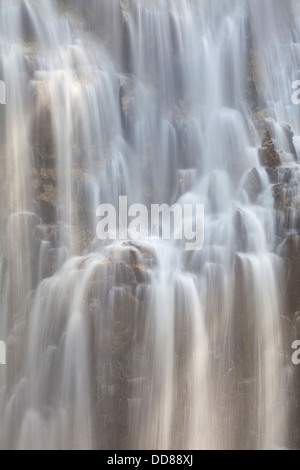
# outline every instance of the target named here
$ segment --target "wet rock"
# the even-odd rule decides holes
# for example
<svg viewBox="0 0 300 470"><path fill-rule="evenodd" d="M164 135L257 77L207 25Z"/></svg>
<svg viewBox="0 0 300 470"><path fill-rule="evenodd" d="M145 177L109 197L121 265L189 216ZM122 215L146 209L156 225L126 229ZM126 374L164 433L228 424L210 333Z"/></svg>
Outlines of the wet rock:
<svg viewBox="0 0 300 470"><path fill-rule="evenodd" d="M145 288L151 283L151 272L156 265L154 260L154 256L151 250L146 247L139 246L132 242L125 242L121 247L117 247L110 249L105 259L99 260L91 277L88 298L90 299L99 298L106 299L105 302L107 302L107 293L112 292L118 292L118 289L125 290L131 300L142 301L145 296ZM120 303L120 309L126 312L126 305L124 302L123 307ZM83 258L82 265L82 269L85 264L85 260Z"/></svg>
<svg viewBox="0 0 300 470"><path fill-rule="evenodd" d="M250 202L254 204L257 202L257 199L259 195L263 189L263 185L258 171L255 167L248 174L244 187L249 197Z"/></svg>
<svg viewBox="0 0 300 470"><path fill-rule="evenodd" d="M117 261L112 264L110 269L113 274L114 280L114 284L117 286L128 285L132 285L135 281L135 277L133 267L124 263L124 262Z"/></svg>
<svg viewBox="0 0 300 470"><path fill-rule="evenodd" d="M56 219L57 197L57 181L56 166L57 164L53 149L53 143L52 122L50 102L48 94L42 81L36 81L32 88L32 96L33 104L32 108L31 135L31 142L33 150L34 160L34 165L32 173L32 183L36 198L39 204L39 209L41 217L46 224L54 223Z"/></svg>
<svg viewBox="0 0 300 470"><path fill-rule="evenodd" d="M259 156L261 164L266 167L270 167L272 168L277 167L281 165L280 155L279 154L276 150L273 142L271 138L270 136L270 138L265 140L262 145L258 152L259 152Z"/></svg>
<svg viewBox="0 0 300 470"><path fill-rule="evenodd" d="M21 33L24 40L28 42L36 40L36 32L32 16L31 15L28 7L26 3L22 1L21 8Z"/></svg>
<svg viewBox="0 0 300 470"><path fill-rule="evenodd" d="M121 257L122 261L113 261L111 265L110 271L114 280L115 285L124 285L136 286L137 284L150 282L150 277L147 271L148 266L144 264L143 260L138 256L136 251L132 250L128 250L127 254L121 253Z"/></svg>
<svg viewBox="0 0 300 470"><path fill-rule="evenodd" d="M274 206L276 210L280 210L284 213L286 214L292 211L293 211L294 201L294 196L295 196L293 191L292 188L288 187L285 185L280 183L273 186L273 188Z"/></svg>
<svg viewBox="0 0 300 470"><path fill-rule="evenodd" d="M234 300L233 313L234 311L234 337L235 359L237 381L241 381L254 376L254 349L255 339L254 335L255 329L252 300L249 296L249 286L247 280L247 266L245 265L242 257L237 255L235 259L235 275Z"/></svg>
<svg viewBox="0 0 300 470"><path fill-rule="evenodd" d="M289 355L291 350L292 338L293 337L292 332L292 322L287 316L283 315L281 315L280 319L282 335L283 343L283 350L287 356L288 355Z"/></svg>
<svg viewBox="0 0 300 470"><path fill-rule="evenodd" d="M253 114L261 110L265 106L265 102L264 95L261 89L260 82L260 67L258 61L258 54L256 42L256 33L253 29L253 24L251 20L251 6L247 4L248 11L248 15L247 20L245 24L245 37L247 52L247 59L248 71L246 79L245 88L248 105Z"/></svg>
<svg viewBox="0 0 300 470"><path fill-rule="evenodd" d="M268 123L264 118L262 112L254 113L255 123L256 130L261 140L262 144L258 151L259 158L262 166L265 166L268 172L275 168L281 166L281 161L279 151L278 153L276 149L270 133L270 129Z"/></svg>
<svg viewBox="0 0 300 470"><path fill-rule="evenodd" d="M46 200L40 200L40 213L41 217L46 224L50 224L55 222L56 220L56 209L52 203Z"/></svg>
<svg viewBox="0 0 300 470"><path fill-rule="evenodd" d="M250 17L246 23L246 35L245 37L247 45L247 58L248 70L246 86L246 93L247 101L252 112L254 112L258 110L260 106L259 101L257 82L258 72L258 67L256 61L256 55L255 46L251 24Z"/></svg>
<svg viewBox="0 0 300 470"><path fill-rule="evenodd" d="M278 184L280 183L289 185L291 182L294 177L295 179L295 173L299 171L296 167L292 169L288 167L279 167L275 168L267 168L266 170L268 174L271 184Z"/></svg>
<svg viewBox="0 0 300 470"><path fill-rule="evenodd" d="M87 309L90 322L93 368L96 372L94 378L93 388L94 392L95 427L99 436L105 435L105 441L99 440L100 447L113 448L123 442L125 447L127 440L126 432L129 412L128 403L135 390L128 386L135 382L135 366L142 356L142 349L146 325L146 316L143 312L143 300L135 295L136 289L144 284L136 284L139 282L136 272L136 262L140 260L142 249L138 250L135 244L130 244L113 249L106 259L100 260L94 274L91 288L88 297L88 305ZM145 248L144 256L149 256ZM145 270L145 266L141 266L141 270Z"/></svg>
<svg viewBox="0 0 300 470"><path fill-rule="evenodd" d="M52 120L50 98L43 81L36 81L32 86L32 111L31 134L31 140L34 151L34 157L35 167L39 172L41 168L53 168L57 165L54 158L53 143Z"/></svg>
<svg viewBox="0 0 300 470"><path fill-rule="evenodd" d="M297 154L293 139L294 135L294 133L290 125L286 123L282 123L281 125L283 129L286 136L287 143L287 147L286 151L287 151L292 154L295 161L298 161Z"/></svg>
<svg viewBox="0 0 300 470"><path fill-rule="evenodd" d="M235 228L235 232L236 250L240 252L244 252L244 253L248 251L248 239L247 230L243 216L243 213L239 210L237 210L234 216L233 223Z"/></svg>
<svg viewBox="0 0 300 470"><path fill-rule="evenodd" d="M259 103L258 95L257 91L256 80L249 78L247 84L247 100L249 104L250 102L250 106L253 111L255 111L260 108L259 107L258 103Z"/></svg>
<svg viewBox="0 0 300 470"><path fill-rule="evenodd" d="M48 225L44 225L46 232L46 240L50 242L53 247L57 247L58 248L60 244L60 227L56 224L46 224Z"/></svg>
<svg viewBox="0 0 300 470"><path fill-rule="evenodd" d="M258 134L261 141L262 142L263 142L268 139L269 135L270 136L268 124L267 123L262 112L260 111L256 113L253 113L253 117L255 128Z"/></svg>
<svg viewBox="0 0 300 470"><path fill-rule="evenodd" d="M286 311L291 319L295 311L300 311L300 236L293 234L288 236L282 245L280 252L281 256L286 258L287 264L286 296L285 294L286 301Z"/></svg>
<svg viewBox="0 0 300 470"><path fill-rule="evenodd" d="M274 207L276 211L276 217L277 235L282 238L288 235L299 231L300 227L300 220L299 216L300 200L298 192L298 178L294 169L288 168L281 168L271 173L272 182L277 182L272 189L274 201Z"/></svg>
<svg viewBox="0 0 300 470"><path fill-rule="evenodd" d="M123 248L123 257L128 260L129 264L139 264L144 265L148 268L153 269L157 266L157 258L154 249L150 246L144 245L141 243L130 241L128 242L123 242L122 246L125 250Z"/></svg>
<svg viewBox="0 0 300 470"><path fill-rule="evenodd" d="M59 226L56 224L50 224L46 226L47 240L49 240L54 248L59 246Z"/></svg>
<svg viewBox="0 0 300 470"><path fill-rule="evenodd" d="M273 188L273 195L276 209L280 209L283 208L284 190L282 189L284 189L282 184L275 184Z"/></svg>
<svg viewBox="0 0 300 470"><path fill-rule="evenodd" d="M136 118L136 84L133 78L129 76L124 76L119 79L119 94L120 106L122 121L126 136L130 137L129 133L132 126Z"/></svg>
<svg viewBox="0 0 300 470"><path fill-rule="evenodd" d="M56 221L57 195L57 184L55 172L52 170L48 170L42 169L40 172L34 171L33 176L33 186L35 190L36 194L36 199L39 203L40 207L40 213L45 223L52 223Z"/></svg>

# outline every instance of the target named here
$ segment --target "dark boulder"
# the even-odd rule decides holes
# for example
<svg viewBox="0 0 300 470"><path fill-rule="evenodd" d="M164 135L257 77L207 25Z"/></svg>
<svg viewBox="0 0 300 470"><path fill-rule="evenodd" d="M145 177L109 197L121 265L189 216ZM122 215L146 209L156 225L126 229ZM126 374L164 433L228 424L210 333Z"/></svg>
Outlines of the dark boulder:
<svg viewBox="0 0 300 470"><path fill-rule="evenodd" d="M35 41L36 39L36 32L34 24L33 19L31 16L30 12L26 3L22 2L21 7L21 33L24 40L24 41L28 42Z"/></svg>
<svg viewBox="0 0 300 470"><path fill-rule="evenodd" d="M257 202L257 199L259 195L263 189L263 185L258 170L254 167L248 174L246 180L245 185L244 187L249 197L250 202L254 204Z"/></svg>

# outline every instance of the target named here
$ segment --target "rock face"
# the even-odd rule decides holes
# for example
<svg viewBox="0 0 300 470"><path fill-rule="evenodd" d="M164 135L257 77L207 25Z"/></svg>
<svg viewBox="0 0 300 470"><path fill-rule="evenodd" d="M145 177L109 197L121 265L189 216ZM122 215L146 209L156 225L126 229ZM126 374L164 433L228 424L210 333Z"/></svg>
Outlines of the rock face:
<svg viewBox="0 0 300 470"><path fill-rule="evenodd" d="M21 5L21 32L23 39L27 42L32 41L36 39L36 33L33 20L28 9L28 7L24 1Z"/></svg>
<svg viewBox="0 0 300 470"><path fill-rule="evenodd" d="M112 250L105 261L100 263L91 280L87 301L86 311L89 319L93 364L95 372L93 388L93 405L95 421L94 425L98 435L97 448L105 449L128 448L128 423L129 403L135 399L134 392L136 383L144 379L135 375L138 373L134 366L139 362L147 362L144 351L143 344L147 318L145 314L145 299L151 287L150 280L156 264L155 254L151 251L134 243L125 243L120 247Z"/></svg>
<svg viewBox="0 0 300 470"><path fill-rule="evenodd" d="M126 448L128 441L127 437L129 406L136 398L134 384L142 384L145 378L137 376L133 365L138 362L147 364L151 359L144 357L143 342L146 325L145 311L157 262L155 255L151 250L134 243L125 243L120 247L110 252L105 260L100 262L91 280L87 295L85 309L88 319L91 349L92 370L96 370L93 381L94 428L100 438L96 445L103 449ZM59 201L56 151L53 144L52 111L48 94L41 82L32 80L32 121L30 125L30 142L33 156L32 181L38 216L31 214L16 214L11 221L11 229L25 234L25 243L21 247L11 244L11 277L15 280L13 285L19 293L17 298L12 291L12 310L17 312L24 288L21 284L19 273L26 270L26 266L21 269L15 254L21 250L28 253L25 263L33 265L33 277L30 281L29 291L34 288L41 279L52 276L67 257L67 247L71 244L81 256L93 240L89 218L89 200L86 194L91 177L84 165L84 151L74 163L72 170L72 187L74 191L74 211L77 215L77 225L71 234L58 221ZM297 170L282 166L281 156L272 139L269 127L261 112L264 104L260 91L256 53L248 24L247 33L248 61L248 74L246 88L247 99L261 144L258 153L261 164L265 169L273 186L274 207L276 214L278 244L281 256L286 260L285 304L283 321L285 336L285 354L289 354L290 341L294 331L299 337L300 285L300 230ZM117 24L122 24L121 31L109 30L109 21L101 19L101 2L94 0L83 2L64 0L64 6L81 14L87 29L101 35L107 47L113 47L113 34L119 34L124 39L121 50L114 54L120 54L123 75L119 82L119 96L121 116L125 133L129 130L136 116L137 85L127 72L130 71L129 39L126 24L126 1L111 0L112 15L118 12ZM234 265L236 283L233 308L235 317L233 329L236 365L234 384L235 389L230 391L241 403L241 415L238 419L242 429L248 429L252 418L242 408L249 409L254 387L252 356L254 347L252 310L245 310L245 295L247 284L243 274L241 257L237 254ZM25 348L20 338L25 336L26 318L12 330L9 346L9 355L15 348L16 341L20 345L17 351L15 376L20 374ZM257 169L253 168L247 175L244 188L252 204L256 204L263 189L261 178ZM236 233L235 250L244 253L250 250L242 212L236 211L233 219ZM36 33L27 6L22 3L22 36L27 43L34 42ZM289 152L297 160L292 129L286 124L282 124L287 143L284 151ZM193 185L193 175L181 174L179 178L177 197ZM298 430L300 419L300 403L294 392L292 406L296 412L293 424ZM28 80L33 78L36 65L28 55ZM43 258L40 266L33 254L43 252ZM300 386L300 377L296 374L294 390ZM300 441L300 430L294 439L295 447ZM184 156L186 138L182 136L181 143ZM240 445L247 438L240 433Z"/></svg>
<svg viewBox="0 0 300 470"><path fill-rule="evenodd" d="M33 188L36 200L39 204L41 216L45 224L51 224L56 222L56 212L58 199L57 188L57 174L55 153L53 145L52 121L50 100L47 92L42 82L36 81L32 87L32 100L33 104L32 109L32 120L30 128L32 151L33 149L33 164L32 176Z"/></svg>
<svg viewBox="0 0 300 470"><path fill-rule="evenodd" d="M268 168L272 168L277 167L281 165L280 155L279 154L276 150L274 144L268 131L267 131L265 135L262 143L262 147L259 150L259 157L262 165Z"/></svg>
<svg viewBox="0 0 300 470"><path fill-rule="evenodd" d="M287 280L286 292L287 304L286 308L290 318L292 320L295 312L300 310L300 288L299 290L300 282L300 235L289 235L285 241L281 249L281 253L286 259L287 264L286 268Z"/></svg>
<svg viewBox="0 0 300 470"><path fill-rule="evenodd" d="M286 138L287 142L287 146L286 151L287 151L292 154L295 161L299 160L298 159L296 150L295 145L293 140L294 134L294 133L292 130L291 126L285 123L282 123L281 126L284 131Z"/></svg>

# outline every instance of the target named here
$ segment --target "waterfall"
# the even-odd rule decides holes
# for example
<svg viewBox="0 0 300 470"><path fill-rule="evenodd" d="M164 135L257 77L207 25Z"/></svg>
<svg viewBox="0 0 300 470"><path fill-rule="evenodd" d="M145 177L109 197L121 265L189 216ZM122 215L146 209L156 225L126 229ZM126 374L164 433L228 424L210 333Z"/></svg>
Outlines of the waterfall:
<svg viewBox="0 0 300 470"><path fill-rule="evenodd" d="M296 398L297 374L291 360L291 343L298 325L293 316L300 308L297 282L300 278L299 233L300 135L299 106L292 103L292 82L300 78L300 11L296 0L121 0L0 0L0 78L6 84L6 105L0 105L0 339L6 343L7 365L0 365L0 449L142 449L159 450L232 449L278 449L299 447ZM97 208L101 203L118 207L119 196L127 196L129 204L205 205L205 235L202 249L187 252L176 240L149 239L104 241L97 238Z"/></svg>

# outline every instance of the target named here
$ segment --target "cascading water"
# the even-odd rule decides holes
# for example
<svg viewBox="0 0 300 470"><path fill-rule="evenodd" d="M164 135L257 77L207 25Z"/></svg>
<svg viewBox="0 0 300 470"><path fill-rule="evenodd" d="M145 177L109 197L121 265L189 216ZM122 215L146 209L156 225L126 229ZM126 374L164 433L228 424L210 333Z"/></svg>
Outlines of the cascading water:
<svg viewBox="0 0 300 470"><path fill-rule="evenodd" d="M0 337L7 345L7 366L0 366L0 449L266 449L300 445L292 438L291 361L286 355L285 326L293 312L286 295L287 250L299 232L299 156L300 147L299 108L291 103L291 83L298 78L300 66L300 14L296 2L229 0L0 0L0 71L7 88L7 105L1 109ZM146 240L105 243L96 238L98 204L118 204L119 196L127 196L130 204L205 204L205 239L203 249L189 252L173 241Z"/></svg>

